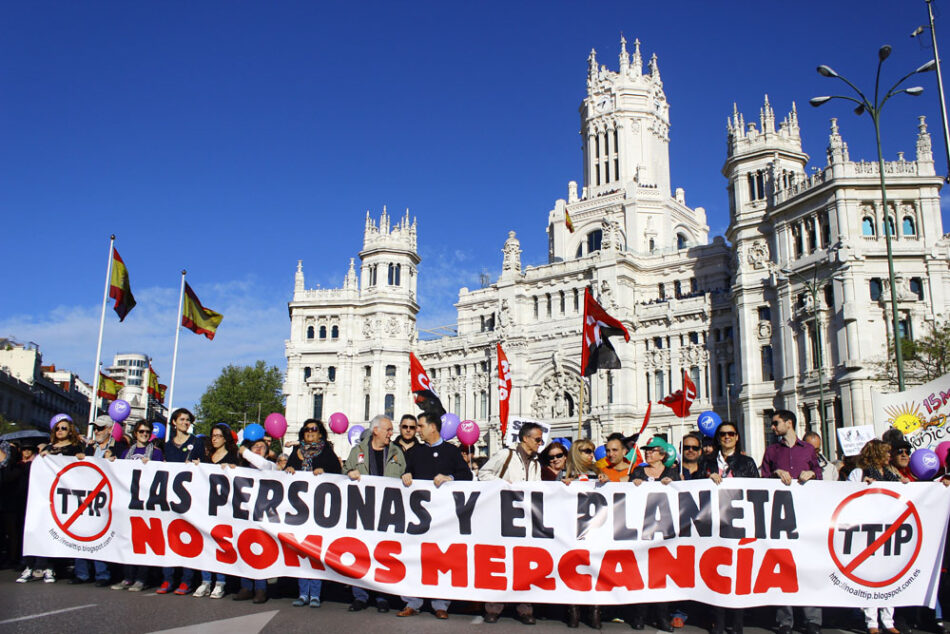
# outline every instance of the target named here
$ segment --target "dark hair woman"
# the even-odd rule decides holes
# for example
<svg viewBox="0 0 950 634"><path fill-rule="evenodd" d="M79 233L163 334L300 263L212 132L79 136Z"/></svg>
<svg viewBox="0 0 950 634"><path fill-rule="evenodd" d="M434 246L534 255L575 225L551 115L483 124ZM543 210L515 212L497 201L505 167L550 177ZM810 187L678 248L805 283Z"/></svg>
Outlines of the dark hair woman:
<svg viewBox="0 0 950 634"><path fill-rule="evenodd" d="M202 458L202 462L233 467L241 463L237 451L237 446L230 427L224 423L217 423L210 429L210 448L208 448L207 455ZM224 597L226 593L225 589L227 578L225 574L206 571L200 571L201 582L192 595L196 599L208 596L213 599L219 599Z"/></svg>
<svg viewBox="0 0 950 634"><path fill-rule="evenodd" d="M83 453L85 445L74 423L69 419L62 419L55 424L51 429L49 443L41 447L40 456L53 455L75 456Z"/></svg>
<svg viewBox="0 0 950 634"><path fill-rule="evenodd" d="M562 479L566 474L566 470L568 454L567 448L561 443L556 441L548 444L542 452L539 457L542 468L541 471L541 479L544 481L554 481Z"/></svg>
<svg viewBox="0 0 950 634"><path fill-rule="evenodd" d="M759 471L753 459L741 453L742 446L739 428L735 423L725 421L720 424L715 433L715 448L711 455L705 456L700 462L699 470L716 483L720 484L724 478L759 478ZM744 612L742 608L729 609L713 605L713 623L710 634L722 634L726 628L737 634L742 634L744 622Z"/></svg>
<svg viewBox="0 0 950 634"><path fill-rule="evenodd" d="M299 446L291 455L287 464L287 469L309 471L317 475L327 473L342 474L342 468L339 458L334 454L332 442L328 441L326 428L321 421L314 419L308 419L303 424L298 432Z"/></svg>

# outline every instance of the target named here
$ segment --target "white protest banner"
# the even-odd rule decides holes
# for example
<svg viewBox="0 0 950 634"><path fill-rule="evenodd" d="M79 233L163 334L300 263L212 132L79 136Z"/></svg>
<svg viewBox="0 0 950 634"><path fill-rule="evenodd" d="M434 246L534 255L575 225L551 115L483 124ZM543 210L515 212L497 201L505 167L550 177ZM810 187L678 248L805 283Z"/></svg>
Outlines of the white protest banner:
<svg viewBox="0 0 950 634"><path fill-rule="evenodd" d="M436 488L430 481L417 481L407 488L399 479L363 476L357 483L339 475L294 474L159 462L115 461L51 456L34 460L31 470L24 550L27 555L91 559L149 566L178 566L257 579L282 576L319 578L360 586L386 594L482 601L605 605L690 600L729 607L768 605L847 606L934 605L950 502L950 491L938 483L885 483L811 482L786 486L776 479L725 479L719 487L708 480L663 484L525 483L449 481Z"/></svg>
<svg viewBox="0 0 950 634"><path fill-rule="evenodd" d="M913 387L897 393L883 394L871 389L873 422L878 435L892 427L902 431L915 450L922 447L933 449L942 442L950 440L950 429L947 424L947 418L950 412L950 375L946 374L924 385Z"/></svg>
<svg viewBox="0 0 950 634"><path fill-rule="evenodd" d="M537 450L541 452L548 443L551 430L550 424L539 421L520 417L516 417L510 421L504 441L506 446L514 448L520 443L519 434L520 430L525 423L531 423L539 425L542 431L542 443Z"/></svg>
<svg viewBox="0 0 950 634"><path fill-rule="evenodd" d="M838 428L837 432L839 444L844 455L849 456L858 455L866 443L875 438L876 434L873 425L861 425Z"/></svg>

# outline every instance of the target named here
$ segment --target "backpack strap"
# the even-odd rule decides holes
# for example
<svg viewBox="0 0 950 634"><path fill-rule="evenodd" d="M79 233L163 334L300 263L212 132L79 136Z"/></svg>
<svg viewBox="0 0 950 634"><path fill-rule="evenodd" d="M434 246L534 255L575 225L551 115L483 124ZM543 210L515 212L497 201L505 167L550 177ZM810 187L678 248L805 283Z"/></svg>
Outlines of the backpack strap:
<svg viewBox="0 0 950 634"><path fill-rule="evenodd" d="M508 448L509 454L507 458L504 463L502 470L498 474L499 479L503 479L504 476L514 455L514 449Z"/></svg>

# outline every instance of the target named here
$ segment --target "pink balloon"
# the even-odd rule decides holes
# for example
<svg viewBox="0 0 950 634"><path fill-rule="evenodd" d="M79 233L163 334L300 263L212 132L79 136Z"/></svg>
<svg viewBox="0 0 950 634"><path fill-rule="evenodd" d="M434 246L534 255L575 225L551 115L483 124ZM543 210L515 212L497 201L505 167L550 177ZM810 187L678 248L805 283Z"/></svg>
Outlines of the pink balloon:
<svg viewBox="0 0 950 634"><path fill-rule="evenodd" d="M459 423L456 434L460 442L466 445L473 445L479 440L480 434L480 429L476 422L469 420Z"/></svg>
<svg viewBox="0 0 950 634"><path fill-rule="evenodd" d="M119 423L113 423L111 432L112 438L118 441L122 440L123 436L123 426Z"/></svg>
<svg viewBox="0 0 950 634"><path fill-rule="evenodd" d="M345 432L349 424L347 416L339 411L330 415L329 420L329 429L335 433L341 434Z"/></svg>
<svg viewBox="0 0 950 634"><path fill-rule="evenodd" d="M950 441L945 441L938 444L934 449L935 453L936 453L940 460L940 465L945 465L946 463L948 453L950 453Z"/></svg>
<svg viewBox="0 0 950 634"><path fill-rule="evenodd" d="M268 415L265 419L264 428L273 438L282 438L286 433L288 424L285 417L281 414L276 412Z"/></svg>

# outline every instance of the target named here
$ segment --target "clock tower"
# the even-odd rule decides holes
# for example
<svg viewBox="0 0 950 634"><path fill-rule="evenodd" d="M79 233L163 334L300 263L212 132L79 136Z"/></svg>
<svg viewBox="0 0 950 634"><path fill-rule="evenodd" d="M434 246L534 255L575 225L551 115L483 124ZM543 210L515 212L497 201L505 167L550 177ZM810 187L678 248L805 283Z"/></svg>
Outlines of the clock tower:
<svg viewBox="0 0 950 634"><path fill-rule="evenodd" d="M597 62L596 52L592 49L588 59L587 94L580 108L585 170L584 177L588 195L595 196L625 188L634 181L641 187L655 188L660 197L670 197L669 152L669 107L662 85L656 55L651 58L644 74L639 40L635 41L632 59L627 50L625 38L621 37L619 72L613 72Z"/></svg>

